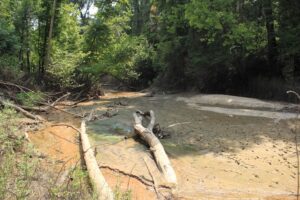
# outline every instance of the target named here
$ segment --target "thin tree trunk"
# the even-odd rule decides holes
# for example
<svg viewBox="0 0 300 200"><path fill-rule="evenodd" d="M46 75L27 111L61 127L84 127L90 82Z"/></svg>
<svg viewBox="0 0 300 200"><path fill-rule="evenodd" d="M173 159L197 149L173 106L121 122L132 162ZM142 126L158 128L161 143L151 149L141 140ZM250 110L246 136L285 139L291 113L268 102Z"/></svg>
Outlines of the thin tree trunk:
<svg viewBox="0 0 300 200"><path fill-rule="evenodd" d="M49 27L48 36L46 40L45 51L44 60L42 70L42 76L44 75L45 69L47 69L50 63L50 58L51 46L51 42L53 33L53 29L55 14L57 0L53 0L52 11L51 9L50 15L51 17Z"/></svg>
<svg viewBox="0 0 300 200"><path fill-rule="evenodd" d="M132 31L133 29L133 35L138 35L140 30L139 29L140 25L139 24L140 13L139 0L133 0L133 26Z"/></svg>
<svg viewBox="0 0 300 200"><path fill-rule="evenodd" d="M30 68L30 34L29 30L30 28L30 20L27 16L26 23L26 38L27 36L26 45L26 69L28 73L31 71Z"/></svg>
<svg viewBox="0 0 300 200"><path fill-rule="evenodd" d="M30 58L30 48L28 47L26 52L27 60L27 68L26 69L28 73L31 71Z"/></svg>
<svg viewBox="0 0 300 200"><path fill-rule="evenodd" d="M264 0L263 10L265 18L266 24L267 35L268 47L268 59L270 68L270 72L273 74L274 72L276 75L280 75L280 71L279 67L277 63L277 54L278 56L276 38L274 24L273 12L272 5L272 1L270 0Z"/></svg>
<svg viewBox="0 0 300 200"><path fill-rule="evenodd" d="M21 39L20 37L21 43L21 47L19 51L19 61L21 70L24 70L24 58L23 54L24 46L24 30L21 30Z"/></svg>

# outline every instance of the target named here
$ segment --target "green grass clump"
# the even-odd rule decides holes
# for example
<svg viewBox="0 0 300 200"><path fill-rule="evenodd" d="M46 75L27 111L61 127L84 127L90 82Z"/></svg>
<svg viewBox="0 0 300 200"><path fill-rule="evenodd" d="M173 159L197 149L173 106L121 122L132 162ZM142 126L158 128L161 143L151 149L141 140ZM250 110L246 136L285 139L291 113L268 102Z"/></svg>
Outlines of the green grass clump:
<svg viewBox="0 0 300 200"><path fill-rule="evenodd" d="M122 191L119 184L118 183L115 187L113 193L114 191L114 199L117 200L132 200L132 191L130 190Z"/></svg>
<svg viewBox="0 0 300 200"><path fill-rule="evenodd" d="M22 105L29 106L34 106L38 104L38 103L43 101L44 97L44 94L41 92L21 92L16 95L17 101L19 101Z"/></svg>
<svg viewBox="0 0 300 200"><path fill-rule="evenodd" d="M17 113L13 110L8 108L5 108L0 111L0 175L0 199L26 199L31 193L30 187L31 183L34 179L35 171L37 167L37 160L32 157L32 146L26 142L25 137L17 134L18 132L17 122L16 120L18 117Z"/></svg>

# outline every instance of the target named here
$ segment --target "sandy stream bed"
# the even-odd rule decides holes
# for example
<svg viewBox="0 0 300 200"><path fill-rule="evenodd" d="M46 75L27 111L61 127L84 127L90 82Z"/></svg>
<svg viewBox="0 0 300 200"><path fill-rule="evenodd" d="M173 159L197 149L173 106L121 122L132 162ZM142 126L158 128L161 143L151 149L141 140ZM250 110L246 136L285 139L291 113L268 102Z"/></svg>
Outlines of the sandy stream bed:
<svg viewBox="0 0 300 200"><path fill-rule="evenodd" d="M104 174L112 188L119 187L124 190L131 190L132 199L157 199L152 186L152 178L149 168L159 183L165 185L163 179L158 172L147 148L141 142L131 138L124 141L124 135L129 135L132 131L132 114L136 109L145 110L153 109L158 122L163 129L171 134L171 137L161 140L170 158L178 178L178 190L175 196L180 199L296 199L295 195L297 188L297 162L295 150L295 135L290 131L289 124L298 116L294 113L285 113L279 112L287 107L291 108L296 105L269 103L255 107L258 103L251 99L242 99L248 101L239 103L228 101L231 96L219 96L213 106L207 105L211 102L202 102L203 97L192 95L158 95L154 97L143 97L143 93L110 93L99 101L81 103L77 108L68 108L73 112L89 111L93 109L100 113L106 111L107 107L112 105L119 111L117 116L103 120L97 120L88 124L88 132L97 152L96 156ZM69 135L71 130L56 130L52 129L30 135L31 139L38 147L41 142L37 138L50 137L55 137L55 130L62 137ZM78 121L67 118L64 114L50 114L49 118L55 121L78 125ZM149 160L148 169L144 161L145 157ZM44 143L40 148L48 149ZM121 100L125 105L117 105ZM257 107L265 111L256 111ZM216 108L223 112L214 112ZM223 106L222 99L227 102ZM72 146L73 151L79 150ZM65 151L63 146L60 151ZM264 117L258 117L262 113ZM252 113L248 117L247 113ZM73 138L77 134L73 133ZM134 174L130 178L129 174Z"/></svg>

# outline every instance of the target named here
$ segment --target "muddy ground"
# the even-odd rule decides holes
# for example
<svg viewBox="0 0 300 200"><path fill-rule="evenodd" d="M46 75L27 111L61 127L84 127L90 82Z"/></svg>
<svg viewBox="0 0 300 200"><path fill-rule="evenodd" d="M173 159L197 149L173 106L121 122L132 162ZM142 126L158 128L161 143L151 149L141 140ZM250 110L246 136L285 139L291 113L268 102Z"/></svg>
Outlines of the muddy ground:
<svg viewBox="0 0 300 200"><path fill-rule="evenodd" d="M297 160L295 148L295 135L290 129L296 119L289 119L298 116L294 113L286 113L282 110L287 107L292 108L296 105L276 104L273 108L271 103L269 107L255 106L255 101L245 109L242 104L224 105L218 101L217 105L209 105L209 101L204 103L195 95L188 94L164 95L156 95L152 97L147 97L142 93L122 93L109 93L99 100L82 103L74 108L63 108L71 112L82 113L93 110L97 113L117 112L116 116L96 120L88 124L88 132L96 151L97 160L107 180L112 188L120 188L124 191L130 191L132 199L158 199L153 187L153 182L157 182L159 192L163 196L168 197L170 191L165 188L166 184L157 169L150 153L146 146L139 139L131 138L132 132L133 112L137 109L145 111L151 109L155 112L157 120L161 128L171 136L161 140L176 172L178 180L178 189L174 197L178 199L291 199L296 199L295 195L297 190ZM79 154L78 145L76 148L76 131L66 127L50 127L30 135L31 140L41 149L53 157L60 155L59 159L70 160L70 164L78 159ZM56 111L48 115L48 119L56 123L68 123L78 126L78 119L74 119L66 114ZM56 143L58 151L47 150L47 144L51 139L64 142ZM251 116L230 111L239 109L246 113L252 113ZM214 112L223 108L227 108L221 112ZM64 141L70 145L65 149ZM204 111L203 107L210 107ZM228 97L220 97L224 98L227 102ZM130 137L124 140L124 136Z"/></svg>

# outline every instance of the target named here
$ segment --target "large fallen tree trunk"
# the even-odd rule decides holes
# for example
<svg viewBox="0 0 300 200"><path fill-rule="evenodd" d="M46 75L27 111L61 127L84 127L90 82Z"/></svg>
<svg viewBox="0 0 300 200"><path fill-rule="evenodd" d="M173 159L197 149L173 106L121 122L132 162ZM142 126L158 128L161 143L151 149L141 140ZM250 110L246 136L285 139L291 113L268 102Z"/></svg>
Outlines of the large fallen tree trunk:
<svg viewBox="0 0 300 200"><path fill-rule="evenodd" d="M133 116L135 121L134 128L136 133L141 136L143 140L145 140L150 147L150 149L152 152L154 156L159 169L163 174L167 182L176 187L177 184L177 180L175 172L167 155L162 145L157 137L156 137L152 131L155 123L155 118L154 113L151 109L149 112L144 113L140 111L133 113ZM150 116L150 121L148 126L147 127L147 128L142 125L143 118L147 117L145 116Z"/></svg>
<svg viewBox="0 0 300 200"><path fill-rule="evenodd" d="M81 131L80 131L83 150L85 162L86 164L90 179L92 183L93 187L97 194L99 200L114 200L113 193L101 172L99 168L98 164L94 155L94 152L90 144L88 137L86 133L86 123L84 119L81 124Z"/></svg>

